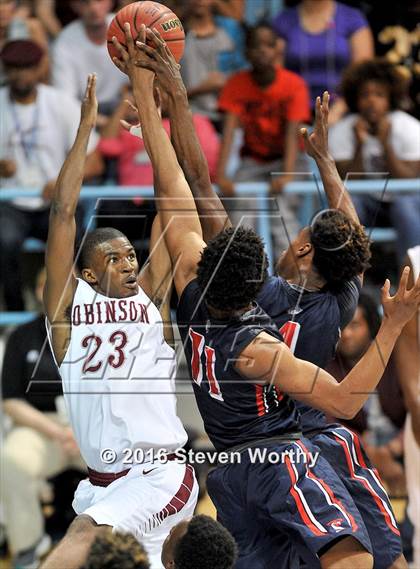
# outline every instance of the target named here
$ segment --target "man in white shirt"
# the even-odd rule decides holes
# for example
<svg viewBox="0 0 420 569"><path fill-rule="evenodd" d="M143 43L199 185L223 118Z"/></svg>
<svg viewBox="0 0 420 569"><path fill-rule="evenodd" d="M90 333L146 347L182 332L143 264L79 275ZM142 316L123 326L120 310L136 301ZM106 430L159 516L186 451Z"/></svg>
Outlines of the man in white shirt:
<svg viewBox="0 0 420 569"><path fill-rule="evenodd" d="M60 90L39 83L40 68L43 52L38 45L28 40L16 40L5 45L0 55L10 85L0 89L0 188L43 188L42 196L34 198L16 198L11 202L2 202L0 221L1 270L5 303L8 310L24 310L19 256L23 242L29 236L46 239L48 227L49 202L61 165L72 145L79 124L80 108L76 100ZM90 139L89 155L85 173L86 178L99 175L102 170L102 161L98 152L94 151L99 138L94 134Z"/></svg>
<svg viewBox="0 0 420 569"><path fill-rule="evenodd" d="M113 16L111 12L113 2L109 0L73 0L70 5L80 18L66 26L56 39L53 50L53 84L80 100L84 97L85 85L85 79L88 74L94 72L97 76L97 94L99 105L99 111L104 115L109 115L119 101L121 86L127 83L127 77L116 68L108 54L106 47L107 40L106 33Z"/></svg>
<svg viewBox="0 0 420 569"><path fill-rule="evenodd" d="M387 62L376 60L362 62L351 67L344 75L342 89L347 104L352 113L337 123L330 131L330 150L336 162L341 176L366 177L416 178L420 172L420 121L399 109L404 93L405 84L395 66ZM354 201L362 223L369 226L373 225L376 219L390 221L397 231L398 235L397 246L401 260L406 250L420 242L420 232L418 222L420 215L420 194L399 194L392 200L387 196L373 195L355 196Z"/></svg>

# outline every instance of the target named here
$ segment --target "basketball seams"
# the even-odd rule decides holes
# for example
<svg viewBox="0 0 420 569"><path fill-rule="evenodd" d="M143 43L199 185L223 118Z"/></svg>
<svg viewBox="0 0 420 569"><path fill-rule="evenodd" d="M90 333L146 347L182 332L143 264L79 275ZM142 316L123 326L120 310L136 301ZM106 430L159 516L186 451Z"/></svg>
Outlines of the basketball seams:
<svg viewBox="0 0 420 569"><path fill-rule="evenodd" d="M168 14L174 14L175 17L177 17L176 14L173 13L172 10L167 10L159 15L159 17L154 20L147 25L148 28L152 29L152 26L156 24L162 17Z"/></svg>

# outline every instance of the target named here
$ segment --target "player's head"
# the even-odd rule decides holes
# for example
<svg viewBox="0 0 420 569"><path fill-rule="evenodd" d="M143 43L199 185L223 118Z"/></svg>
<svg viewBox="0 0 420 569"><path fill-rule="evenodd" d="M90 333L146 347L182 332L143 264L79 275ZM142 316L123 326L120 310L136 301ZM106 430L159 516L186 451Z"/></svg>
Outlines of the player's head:
<svg viewBox="0 0 420 569"><path fill-rule="evenodd" d="M164 543L162 551L162 563L166 569L231 569L236 561L237 553L236 545L232 535L219 523L206 515L197 515L189 521L183 521L177 524L171 531Z"/></svg>
<svg viewBox="0 0 420 569"><path fill-rule="evenodd" d="M385 60L378 59L361 62L352 66L344 73L341 89L346 102L351 112L361 114L370 124L375 124L389 112L400 107L407 85L396 66Z"/></svg>
<svg viewBox="0 0 420 569"><path fill-rule="evenodd" d="M82 278L99 292L104 295L116 298L124 298L137 294L138 290L137 280L139 271L139 267L134 247L123 233L113 228L99 228L87 234L78 250L76 264Z"/></svg>
<svg viewBox="0 0 420 569"><path fill-rule="evenodd" d="M29 96L36 92L36 87L40 80L41 76L41 63L44 53L43 49L36 43L30 40L15 40L6 43L1 52L0 59L3 65L11 93L13 98L21 99Z"/></svg>
<svg viewBox="0 0 420 569"><path fill-rule="evenodd" d="M353 222L347 215L339 210L324 210L315 215L310 226L303 228L279 260L276 271L284 278L289 279L306 276L313 270L330 288L337 288L350 279L363 272L369 267L370 251L369 239L366 235L362 226Z"/></svg>
<svg viewBox="0 0 420 569"><path fill-rule="evenodd" d="M113 533L112 528L103 528L97 534L88 552L87 558L81 569L150 569L147 553L142 545L130 534Z"/></svg>
<svg viewBox="0 0 420 569"><path fill-rule="evenodd" d="M358 307L351 322L343 329L337 351L339 355L346 359L351 360L355 363L361 358L368 348L379 330L381 320L377 304L373 298L367 294L362 292L359 298Z"/></svg>
<svg viewBox="0 0 420 569"><path fill-rule="evenodd" d="M245 39L246 45L246 56L251 65L254 70L261 71L274 68L279 55L278 44L278 39L272 27L267 23L261 23L247 30Z"/></svg>
<svg viewBox="0 0 420 569"><path fill-rule="evenodd" d="M81 20L85 27L89 29L101 28L106 25L106 17L111 12L113 5L112 0L71 0L71 6Z"/></svg>
<svg viewBox="0 0 420 569"><path fill-rule="evenodd" d="M199 287L203 292L206 303L209 307L224 312L227 319L234 312L248 309L251 303L255 299L267 278L268 261L264 249L263 243L259 236L251 229L239 227L226 229L208 243L198 264L197 277Z"/></svg>

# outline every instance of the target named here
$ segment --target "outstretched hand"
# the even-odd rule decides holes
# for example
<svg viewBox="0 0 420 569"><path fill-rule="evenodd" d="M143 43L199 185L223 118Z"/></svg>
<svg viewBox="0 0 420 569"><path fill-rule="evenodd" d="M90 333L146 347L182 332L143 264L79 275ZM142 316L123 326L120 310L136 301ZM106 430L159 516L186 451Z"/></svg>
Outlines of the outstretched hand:
<svg viewBox="0 0 420 569"><path fill-rule="evenodd" d="M140 75L152 75L146 66L141 64L146 56L143 55L142 51L138 49L138 45L143 45L146 41L146 28L144 24L141 24L139 33L136 40L136 44L132 36L130 24L127 21L124 25L125 40L126 48L119 42L115 36L112 39L113 44L119 54L119 58L114 57L113 60L115 64L122 72L127 74L132 82L136 76L140 73Z"/></svg>
<svg viewBox="0 0 420 569"><path fill-rule="evenodd" d="M87 84L81 108L81 124L84 124L92 128L96 125L97 116L98 104L96 96L96 74L89 74L87 81Z"/></svg>
<svg viewBox="0 0 420 569"><path fill-rule="evenodd" d="M390 296L390 281L387 279L382 289L382 298L381 300L385 318L388 318L394 324L396 328L402 329L405 325L417 312L420 302L420 275L410 291L407 286L410 271L410 267L406 266L403 271L397 291L394 296Z"/></svg>
<svg viewBox="0 0 420 569"><path fill-rule="evenodd" d="M310 134L307 128L302 128L300 131L304 141L305 149L308 155L316 159L316 158L329 157L328 142L328 126L329 100L330 96L327 90L323 94L322 99L318 96L316 100L315 111L315 118L313 131Z"/></svg>

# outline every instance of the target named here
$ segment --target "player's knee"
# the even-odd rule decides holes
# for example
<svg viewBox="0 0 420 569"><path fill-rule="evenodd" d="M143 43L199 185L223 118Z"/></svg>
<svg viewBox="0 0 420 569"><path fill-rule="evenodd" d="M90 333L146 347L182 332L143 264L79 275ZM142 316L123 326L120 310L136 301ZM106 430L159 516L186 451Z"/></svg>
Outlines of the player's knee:
<svg viewBox="0 0 420 569"><path fill-rule="evenodd" d="M350 565L352 569L373 569L374 563L373 557L365 548L362 544L353 537L349 536L337 542L324 554L320 558L322 569L348 569Z"/></svg>
<svg viewBox="0 0 420 569"><path fill-rule="evenodd" d="M408 569L408 565L406 560L403 554L401 554L388 569Z"/></svg>

